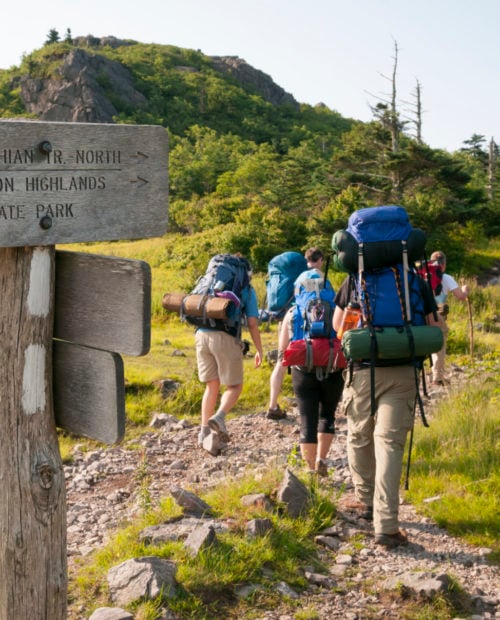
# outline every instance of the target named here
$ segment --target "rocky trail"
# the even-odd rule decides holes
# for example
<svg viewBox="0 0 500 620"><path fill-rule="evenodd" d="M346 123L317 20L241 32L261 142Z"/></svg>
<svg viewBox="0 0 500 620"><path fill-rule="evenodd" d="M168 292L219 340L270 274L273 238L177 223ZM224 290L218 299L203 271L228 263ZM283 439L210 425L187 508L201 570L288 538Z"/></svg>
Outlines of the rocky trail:
<svg viewBox="0 0 500 620"><path fill-rule="evenodd" d="M236 477L247 468L286 467L289 455L298 443L299 419L293 407L289 407L287 420L269 421L263 413L237 417L227 421L231 440L223 454L213 456L197 447L198 427L160 414L154 423L158 427L141 438L142 450L131 450L126 444L85 453L76 449L72 464L65 466L68 514L68 556L70 577L76 569L75 559L84 556L105 543L109 534L140 512L142 486L137 472L145 467L150 476L148 495L153 501L168 494L174 486L201 493L227 476ZM500 618L499 569L486 561L490 550L472 547L448 534L429 519L417 514L412 505L402 503L400 514L401 525L408 533L410 545L390 551L374 545L369 523L342 509L341 500L336 522L338 537L335 549L318 544L318 553L329 568L327 575L309 575L310 588L301 593L287 591L287 595L299 599L300 607L314 609L320 619L403 618L400 598L383 595L390 583L394 589L413 574L430 581L451 575L471 598L474 620ZM342 488L346 498L352 491L346 456L346 418L341 410L337 415L336 434L328 459L334 475L321 479L320 484L330 486L336 497ZM262 620L293 620L294 616L285 602L281 608L255 616ZM81 610L70 608L68 618L72 620L88 620ZM356 532L364 535L363 545L355 545L350 540ZM448 387L429 394L434 401L446 395ZM455 384L464 378L456 368L451 380ZM174 620L175 616L167 612L164 619Z"/></svg>

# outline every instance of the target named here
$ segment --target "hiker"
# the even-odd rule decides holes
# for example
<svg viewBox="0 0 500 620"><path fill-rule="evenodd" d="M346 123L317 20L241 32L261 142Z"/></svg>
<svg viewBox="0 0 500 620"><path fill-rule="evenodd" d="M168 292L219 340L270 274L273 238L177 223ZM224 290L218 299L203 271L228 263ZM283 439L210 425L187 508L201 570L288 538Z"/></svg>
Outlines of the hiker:
<svg viewBox="0 0 500 620"><path fill-rule="evenodd" d="M274 420L286 419L286 411L279 406L278 401L287 368L282 366L277 360L270 377L270 391L268 407L266 414L266 418ZM307 263L307 269L315 269L320 271L324 260L324 254L317 248L313 247L306 250L304 256ZM278 325L278 339L281 331L282 323Z"/></svg>
<svg viewBox="0 0 500 620"><path fill-rule="evenodd" d="M239 309L230 326L219 323L213 326L209 324L198 326L195 334L196 352L199 380L206 384L201 407L201 427L198 438L199 447L204 447L204 440L213 430L223 444L230 440L225 423L225 417L237 402L243 388L243 348L241 338L241 325L243 317L246 317L247 326L256 349L255 358L255 368L260 367L263 357L263 352L258 322L258 306L256 292L250 283L251 269L248 273L248 283L240 292ZM226 387L220 396L220 402L217 408L217 404L222 384Z"/></svg>
<svg viewBox="0 0 500 620"><path fill-rule="evenodd" d="M452 293L459 301L465 301L470 293L467 285L460 286L452 276L446 273L446 255L441 251L435 251L431 254L430 261L440 266L442 272L441 289L438 295L435 295L435 300L442 320L440 325L443 333L443 345L440 351L432 354L432 384L442 386L444 385L445 370L446 340L449 329L447 323L447 317L449 308L446 302L449 293Z"/></svg>
<svg viewBox="0 0 500 620"><path fill-rule="evenodd" d="M300 418L300 438L299 443L301 455L310 473L315 473L320 476L328 476L327 458L334 435L335 412L342 395L344 380L341 369L335 368L324 376L318 374L314 368L310 370L301 366L291 366L291 372L292 384ZM291 308L285 316L282 325L279 338L278 365L283 361L284 353L290 342L293 329L292 325L295 308Z"/></svg>
<svg viewBox="0 0 500 620"><path fill-rule="evenodd" d="M393 360L375 360L374 384L375 412L372 416L371 383L371 360L353 361L351 366L345 373L346 383L344 399L348 424L347 454L356 500L350 507L363 517L374 522L375 542L389 548L408 543L407 535L399 529L398 513L399 503L399 488L402 470L403 453L407 435L413 424L416 393L415 368L412 363L392 364ZM344 312L352 297L351 276L347 276L334 299L336 305L333 320L333 327L338 332L341 328ZM439 320L434 314L436 307L431 291L419 277L419 284L427 324L439 326Z"/></svg>

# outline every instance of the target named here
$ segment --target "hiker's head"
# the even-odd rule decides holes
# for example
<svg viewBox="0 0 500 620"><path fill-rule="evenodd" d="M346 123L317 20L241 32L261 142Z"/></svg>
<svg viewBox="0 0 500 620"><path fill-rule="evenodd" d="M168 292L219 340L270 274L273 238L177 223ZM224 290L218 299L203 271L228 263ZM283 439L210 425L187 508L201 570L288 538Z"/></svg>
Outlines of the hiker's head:
<svg viewBox="0 0 500 620"><path fill-rule="evenodd" d="M309 268L320 268L323 262L324 258L323 252L319 248L313 247L306 250L305 255L306 260Z"/></svg>
<svg viewBox="0 0 500 620"><path fill-rule="evenodd" d="M446 265L446 257L443 251L436 251L431 254L430 260L437 263L444 269Z"/></svg>

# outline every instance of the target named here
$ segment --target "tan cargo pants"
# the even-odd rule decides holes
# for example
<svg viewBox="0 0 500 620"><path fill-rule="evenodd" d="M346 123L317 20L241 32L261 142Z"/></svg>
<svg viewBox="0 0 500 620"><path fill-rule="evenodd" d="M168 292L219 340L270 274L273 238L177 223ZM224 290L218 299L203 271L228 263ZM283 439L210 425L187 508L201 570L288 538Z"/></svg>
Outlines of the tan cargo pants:
<svg viewBox="0 0 500 620"><path fill-rule="evenodd" d="M375 367L375 384L376 416L371 416L370 381L370 369L355 370L350 385L346 376L345 400L348 425L348 461L357 499L369 506L373 505L375 534L395 534L399 528L398 514L399 506L399 494L404 450L407 434L413 423L416 388L413 366L396 366L384 368Z"/></svg>
<svg viewBox="0 0 500 620"><path fill-rule="evenodd" d="M434 382L444 380L445 372L446 344L447 337L449 330L447 323L444 317L440 326L443 333L443 345L439 352L432 354L432 378Z"/></svg>

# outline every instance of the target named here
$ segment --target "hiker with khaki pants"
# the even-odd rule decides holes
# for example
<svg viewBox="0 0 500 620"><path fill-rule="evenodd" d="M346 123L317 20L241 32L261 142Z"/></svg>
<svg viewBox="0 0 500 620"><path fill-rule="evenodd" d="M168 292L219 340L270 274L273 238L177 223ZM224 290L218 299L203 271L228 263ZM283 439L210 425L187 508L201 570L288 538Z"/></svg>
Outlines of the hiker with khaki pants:
<svg viewBox="0 0 500 620"><path fill-rule="evenodd" d="M415 398L415 385L414 370L412 366L405 365L397 367L377 368L375 374L375 397L377 404L377 416L371 416L370 381L370 370L353 373L352 381L344 390L349 439L347 449L351 475L357 498L364 505L373 507L373 523L375 532L398 532L399 485L401 477L403 456L407 434L411 429L413 422L413 405Z"/></svg>
<svg viewBox="0 0 500 620"><path fill-rule="evenodd" d="M434 385L444 385L445 371L446 343L447 337L449 330L447 323L448 308L447 301L449 293L453 294L456 299L463 301L467 299L469 292L467 285L460 286L450 274L445 273L446 267L446 255L441 251L436 251L432 253L430 260L436 262L440 266L443 273L442 278L442 289L439 295L434 298L438 307L438 311L442 319L440 324L443 334L443 345L440 351L432 355L432 381Z"/></svg>
<svg viewBox="0 0 500 620"><path fill-rule="evenodd" d="M374 371L374 383L372 392L370 360L354 361L350 368L345 371L345 386L344 390L348 428L347 446L349 466L354 487L355 501L348 507L367 520L373 520L375 543L389 548L408 544L407 534L399 529L399 490L406 437L412 426L416 394L415 367L410 363L404 362L399 365L392 360L377 360ZM341 329L344 310L351 300L352 286L348 276L341 286L335 299L336 306L332 325L337 332ZM422 281L420 289L424 312L428 325L439 325L439 318L434 316L436 307L431 291ZM372 411L372 393L374 397L374 411Z"/></svg>

